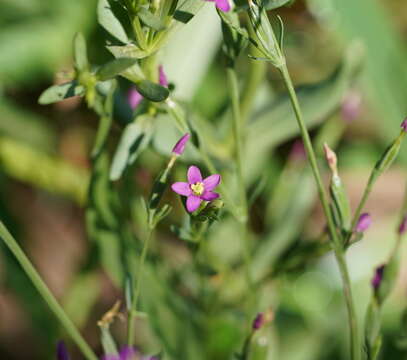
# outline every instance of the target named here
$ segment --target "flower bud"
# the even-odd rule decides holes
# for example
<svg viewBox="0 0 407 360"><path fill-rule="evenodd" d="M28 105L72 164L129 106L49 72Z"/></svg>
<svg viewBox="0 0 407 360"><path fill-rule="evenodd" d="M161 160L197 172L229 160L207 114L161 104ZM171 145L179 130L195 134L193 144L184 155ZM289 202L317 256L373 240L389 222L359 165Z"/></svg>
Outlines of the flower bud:
<svg viewBox="0 0 407 360"><path fill-rule="evenodd" d="M379 288L382 281L385 267L385 265L383 264L376 268L374 276L371 282L372 288L373 286L374 291L377 291Z"/></svg>
<svg viewBox="0 0 407 360"><path fill-rule="evenodd" d="M175 145L173 149L172 148L172 153L178 155L182 155L183 151L184 152L186 144L188 141L190 137L190 135L188 132L181 137Z"/></svg>
<svg viewBox="0 0 407 360"><path fill-rule="evenodd" d="M361 214L356 225L355 230L356 232L361 233L362 233L368 229L372 222L371 217L368 213L364 213L362 214Z"/></svg>
<svg viewBox="0 0 407 360"><path fill-rule="evenodd" d="M324 143L324 147L325 157L328 164L331 170L333 175L337 176L338 172L337 171L337 157L334 151L331 149L329 147L326 143Z"/></svg>
<svg viewBox="0 0 407 360"><path fill-rule="evenodd" d="M407 132L407 119L406 117L402 123L401 124L401 128L405 131L403 132Z"/></svg>
<svg viewBox="0 0 407 360"><path fill-rule="evenodd" d="M127 100L130 107L133 111L138 106L143 99L143 97L135 88L131 88L128 93L127 96Z"/></svg>
<svg viewBox="0 0 407 360"><path fill-rule="evenodd" d="M401 235L405 234L405 233L407 230L407 215L405 215L400 223L398 230L398 234Z"/></svg>
<svg viewBox="0 0 407 360"><path fill-rule="evenodd" d="M268 323L270 323L274 318L274 313L272 309L270 309L264 312L260 313L259 312L253 321L252 325L252 329L256 331L257 330L258 330Z"/></svg>
<svg viewBox="0 0 407 360"><path fill-rule="evenodd" d="M160 65L159 68L159 84L165 87L168 87L168 81L162 65Z"/></svg>
<svg viewBox="0 0 407 360"><path fill-rule="evenodd" d="M68 351L64 342L63 341L59 341L57 345L57 360L69 360L70 358Z"/></svg>

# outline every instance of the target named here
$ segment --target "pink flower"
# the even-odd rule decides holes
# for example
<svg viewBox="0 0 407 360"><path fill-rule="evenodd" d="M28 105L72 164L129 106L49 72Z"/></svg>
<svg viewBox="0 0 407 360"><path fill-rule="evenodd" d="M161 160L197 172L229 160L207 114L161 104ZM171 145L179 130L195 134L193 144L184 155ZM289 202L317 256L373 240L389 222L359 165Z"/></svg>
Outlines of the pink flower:
<svg viewBox="0 0 407 360"><path fill-rule="evenodd" d="M217 8L222 11L225 12L229 12L231 9L231 5L229 1L230 0L204 0L206 1L215 2Z"/></svg>
<svg viewBox="0 0 407 360"><path fill-rule="evenodd" d="M370 215L368 213L364 213L362 214L361 214L356 225L356 229L355 227L356 232L362 233L363 232L367 230L370 226L372 222Z"/></svg>
<svg viewBox="0 0 407 360"><path fill-rule="evenodd" d="M144 97L137 91L135 87L131 87L127 95L127 99L128 103L132 110L134 110L140 103L143 99ZM168 81L162 65L160 65L158 71L159 69L159 83L161 86L168 87Z"/></svg>
<svg viewBox="0 0 407 360"><path fill-rule="evenodd" d="M175 145L172 151L173 154L180 155L184 152L186 144L188 141L190 137L190 135L191 134L187 133L181 137Z"/></svg>
<svg viewBox="0 0 407 360"><path fill-rule="evenodd" d="M191 213L198 209L202 201L211 201L219 198L219 194L212 191L221 181L221 176L218 174L214 174L204 179L203 179L200 171L198 167L194 166L190 166L187 173L188 182L178 182L174 183L171 187L173 191L183 196L187 196L186 208L187 206L187 211Z"/></svg>

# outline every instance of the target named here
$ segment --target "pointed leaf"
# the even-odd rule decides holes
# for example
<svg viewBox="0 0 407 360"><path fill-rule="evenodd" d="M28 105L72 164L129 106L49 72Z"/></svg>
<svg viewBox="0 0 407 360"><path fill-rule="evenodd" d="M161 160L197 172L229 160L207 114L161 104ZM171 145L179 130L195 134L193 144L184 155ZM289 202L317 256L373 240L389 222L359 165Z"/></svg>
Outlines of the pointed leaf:
<svg viewBox="0 0 407 360"><path fill-rule="evenodd" d="M74 54L75 68L79 71L83 71L87 69L89 65L88 63L87 52L87 48L85 39L82 33L77 33L74 38Z"/></svg>
<svg viewBox="0 0 407 360"><path fill-rule="evenodd" d="M74 80L63 84L57 85L52 86L45 90L40 96L38 102L43 105L50 104L56 102L75 96L82 96L85 91L84 86L76 84L78 83Z"/></svg>
<svg viewBox="0 0 407 360"><path fill-rule="evenodd" d="M97 76L99 80L104 81L113 78L129 68L137 63L137 59L127 58L122 57L124 58L119 58L109 62L101 67L100 67L96 73L96 77Z"/></svg>
<svg viewBox="0 0 407 360"><path fill-rule="evenodd" d="M120 22L116 17L112 10L111 6L108 0L98 0L98 6L97 11L98 21L101 26L112 35L124 43L129 43L129 40L123 26Z"/></svg>
<svg viewBox="0 0 407 360"><path fill-rule="evenodd" d="M145 8L141 7L137 14L142 22L147 26L157 31L161 31L165 28L164 24L161 22L160 18L156 16L149 11Z"/></svg>

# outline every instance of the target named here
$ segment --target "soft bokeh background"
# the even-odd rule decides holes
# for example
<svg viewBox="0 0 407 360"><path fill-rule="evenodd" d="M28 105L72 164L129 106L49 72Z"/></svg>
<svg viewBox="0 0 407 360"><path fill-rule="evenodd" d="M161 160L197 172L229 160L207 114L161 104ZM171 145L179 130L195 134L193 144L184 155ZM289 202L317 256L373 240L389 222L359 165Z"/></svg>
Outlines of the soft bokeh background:
<svg viewBox="0 0 407 360"><path fill-rule="evenodd" d="M84 231L83 207L89 170L89 153L95 132L96 118L79 99L74 98L51 106L40 106L37 102L39 94L52 83L63 81L72 69L72 39L75 32L82 31L87 37L92 63L99 64L110 58L104 47L105 34L97 23L94 0L1 0L0 7L0 215L11 229L51 288L95 347L99 347L96 321L122 293L103 269L84 271L84 267L91 261L92 252ZM340 62L349 45L356 40L364 46L363 70L341 101L349 106L356 104L357 111L354 119L348 120L344 107L323 114L317 122L335 121L344 132L337 149L341 172L354 206L358 201L372 166L387 144L398 134L400 122L407 113L407 3L402 0L297 0L293 6L277 10L286 23L286 52L294 80L299 85L319 82L328 77ZM268 358L275 359L278 347L279 360L346 359L346 317L335 263L330 256L324 256L305 269L278 277L262 295L277 299L273 302L278 311L272 338L276 343ZM224 71L219 50L221 34L218 20L212 6L205 6L201 13L176 36L161 57L170 81L176 85L176 95L180 100L191 102L196 112L215 123L227 100ZM9 252L1 245L0 260L0 359L52 359L55 343L64 334ZM374 267L386 260L393 243L406 182L407 146L403 146L397 163L378 182L366 207L372 215L373 223L362 242L351 248L348 258L359 314L362 319L370 294L369 283ZM397 288L384 308L384 344L383 359L405 359L407 351L397 347L401 313L407 305L407 267L403 267ZM299 195L308 199L296 219L298 229L289 237L296 238L317 236L323 222L312 185L297 189ZM266 152L265 173L270 174L268 190L273 190L296 135L290 134ZM144 194L163 161L152 151L139 160L134 176L134 185ZM238 247L234 242L236 230L233 223L214 229L217 239L214 248L224 259L234 258ZM254 112L258 111L283 89L275 71L267 67ZM213 323L210 344L214 355L205 358L218 359L223 343L237 343L233 328ZM159 235L163 255L183 258L185 249L165 228ZM264 231L260 216L270 200L261 196L252 208L253 230ZM238 68L243 75L250 71L248 59L243 59ZM315 118L325 104L312 103ZM360 51L359 45L354 45L353 52ZM119 126L112 135L119 136Z"/></svg>

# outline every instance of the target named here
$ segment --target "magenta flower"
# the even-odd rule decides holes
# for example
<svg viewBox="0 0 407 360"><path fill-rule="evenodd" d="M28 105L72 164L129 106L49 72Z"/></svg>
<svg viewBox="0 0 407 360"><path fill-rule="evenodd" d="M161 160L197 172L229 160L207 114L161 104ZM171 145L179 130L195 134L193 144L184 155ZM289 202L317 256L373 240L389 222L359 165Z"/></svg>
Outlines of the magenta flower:
<svg viewBox="0 0 407 360"><path fill-rule="evenodd" d="M401 128L406 132L407 132L407 117L401 124Z"/></svg>
<svg viewBox="0 0 407 360"><path fill-rule="evenodd" d="M132 347L126 346L124 346L120 351L118 355L106 355L101 359L104 360L157 360L160 359L156 356L142 356L138 350Z"/></svg>
<svg viewBox="0 0 407 360"><path fill-rule="evenodd" d="M374 290L377 291L381 283L383 276L385 268L385 265L383 264L376 268L374 276L371 282L371 284Z"/></svg>
<svg viewBox="0 0 407 360"><path fill-rule="evenodd" d="M188 182L178 182L174 183L171 187L173 191L183 196L187 197L186 205L187 211L191 213L198 209L202 201L211 201L219 198L219 194L212 191L221 181L221 176L218 174L214 174L204 179L203 179L200 171L198 167L194 166L190 166L188 170L187 175Z"/></svg>
<svg viewBox="0 0 407 360"><path fill-rule="evenodd" d="M407 215L405 215L402 220L400 224L398 229L398 233L399 235L403 235L407 230Z"/></svg>
<svg viewBox="0 0 407 360"><path fill-rule="evenodd" d="M372 221L370 215L367 213L362 213L359 218L355 228L356 232L362 233L363 232L367 230L371 224Z"/></svg>
<svg viewBox="0 0 407 360"><path fill-rule="evenodd" d="M253 330L257 330L261 328L264 324L265 320L264 317L264 313L258 313L254 320L253 319L252 328Z"/></svg>
<svg viewBox="0 0 407 360"><path fill-rule="evenodd" d="M143 99L144 97L137 91L135 87L132 87L129 91L127 95L127 99L128 103L132 110L134 110L140 103ZM167 78L162 65L160 65L158 71L159 69L159 84L165 87L168 87L168 83Z"/></svg>
<svg viewBox="0 0 407 360"><path fill-rule="evenodd" d="M178 155L182 155L183 151L184 152L186 144L188 141L190 137L190 135L191 134L187 133L181 137L175 145L173 149L172 148L172 153Z"/></svg>
<svg viewBox="0 0 407 360"><path fill-rule="evenodd" d="M64 342L63 341L59 341L57 345L57 360L69 360L70 358L68 351Z"/></svg>
<svg viewBox="0 0 407 360"><path fill-rule="evenodd" d="M231 5L229 1L230 0L206 0L204 1L215 2L217 8L222 11L225 12L229 12L231 9Z"/></svg>

